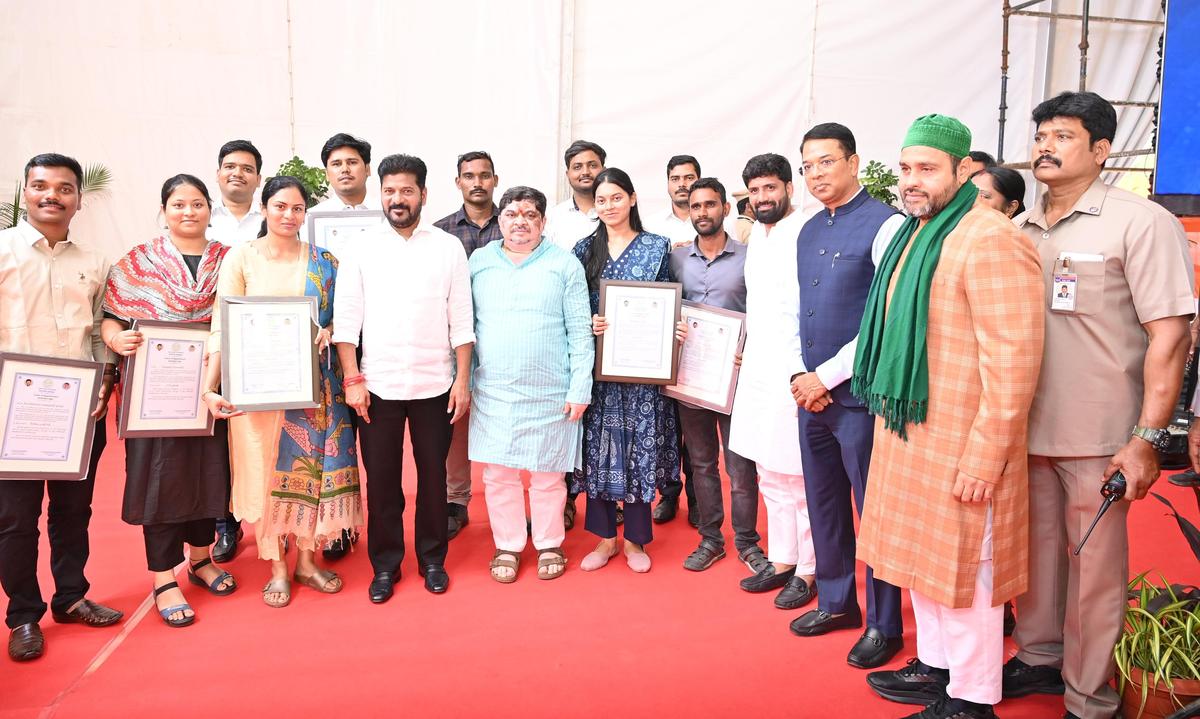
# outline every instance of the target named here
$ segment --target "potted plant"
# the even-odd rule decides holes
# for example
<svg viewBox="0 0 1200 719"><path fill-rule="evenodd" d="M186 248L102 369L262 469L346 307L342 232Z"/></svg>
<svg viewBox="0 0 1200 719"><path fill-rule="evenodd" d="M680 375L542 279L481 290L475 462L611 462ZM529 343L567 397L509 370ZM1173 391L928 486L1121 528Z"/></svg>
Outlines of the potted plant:
<svg viewBox="0 0 1200 719"><path fill-rule="evenodd" d="M1151 582L1144 571L1129 582L1130 600L1126 610L1124 630L1115 647L1114 656L1118 671L1118 689L1122 696L1122 714L1128 719L1140 717L1165 718L1200 699L1200 590L1193 586L1171 585L1163 579L1161 587ZM1200 530L1177 512L1169 500L1156 493L1150 493L1170 509L1194 553L1200 556ZM1200 505L1200 492L1196 498ZM1180 712L1184 717L1192 714Z"/></svg>

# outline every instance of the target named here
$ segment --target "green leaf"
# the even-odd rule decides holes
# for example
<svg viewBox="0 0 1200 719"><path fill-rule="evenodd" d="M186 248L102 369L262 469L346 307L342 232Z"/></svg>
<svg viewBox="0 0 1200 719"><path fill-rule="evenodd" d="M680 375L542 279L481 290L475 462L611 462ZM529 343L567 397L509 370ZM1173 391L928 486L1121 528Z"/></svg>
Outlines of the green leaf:
<svg viewBox="0 0 1200 719"><path fill-rule="evenodd" d="M98 195L106 193L110 188L113 178L111 171L105 165L98 163L94 163L84 166L82 185L80 192L85 195L89 194Z"/></svg>

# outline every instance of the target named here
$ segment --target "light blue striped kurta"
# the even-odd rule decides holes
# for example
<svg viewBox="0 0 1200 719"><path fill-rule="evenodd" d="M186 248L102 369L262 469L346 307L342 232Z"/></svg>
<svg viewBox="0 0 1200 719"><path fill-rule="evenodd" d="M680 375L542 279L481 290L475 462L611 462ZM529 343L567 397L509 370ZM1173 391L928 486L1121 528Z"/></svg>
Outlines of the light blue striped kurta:
<svg viewBox="0 0 1200 719"><path fill-rule="evenodd" d="M583 266L571 252L544 240L524 262L514 266L497 239L472 254L469 263L475 312L475 355L469 441L469 460L541 472L569 472L582 465L582 422L567 422L564 413L565 403L588 404L591 400L594 349L588 292Z"/></svg>

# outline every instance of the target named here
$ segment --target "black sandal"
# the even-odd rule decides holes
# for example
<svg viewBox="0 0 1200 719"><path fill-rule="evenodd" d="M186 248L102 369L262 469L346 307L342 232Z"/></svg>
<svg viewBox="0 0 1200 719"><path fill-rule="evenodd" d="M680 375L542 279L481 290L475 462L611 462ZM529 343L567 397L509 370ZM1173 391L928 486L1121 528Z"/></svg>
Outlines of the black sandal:
<svg viewBox="0 0 1200 719"><path fill-rule="evenodd" d="M164 622L169 626L177 628L189 626L195 621L195 617L194 613L190 616L185 615L178 619L173 620L168 617L173 613L185 611L193 609L190 605L186 603L171 606L163 609L158 609L158 611ZM155 604L157 608L157 597L164 592L173 589L179 588L178 582L173 581L154 589Z"/></svg>
<svg viewBox="0 0 1200 719"><path fill-rule="evenodd" d="M229 572L223 571L210 582L206 582L195 574L195 570L213 563L210 556L192 565L189 559L188 579L191 583L205 588L216 596L226 596L233 593L237 588L236 582ZM220 585L227 580L232 583L224 589L220 589Z"/></svg>

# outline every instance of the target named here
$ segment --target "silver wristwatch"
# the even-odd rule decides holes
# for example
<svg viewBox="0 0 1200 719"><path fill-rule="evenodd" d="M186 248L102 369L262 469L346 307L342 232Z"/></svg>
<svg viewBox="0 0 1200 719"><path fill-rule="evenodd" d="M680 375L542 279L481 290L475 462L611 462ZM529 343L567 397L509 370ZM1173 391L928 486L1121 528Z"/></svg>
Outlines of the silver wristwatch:
<svg viewBox="0 0 1200 719"><path fill-rule="evenodd" d="M1163 451L1167 449L1169 444L1170 434L1166 428L1151 428L1136 426L1131 430L1131 435L1142 439L1146 441L1155 449L1159 451Z"/></svg>

